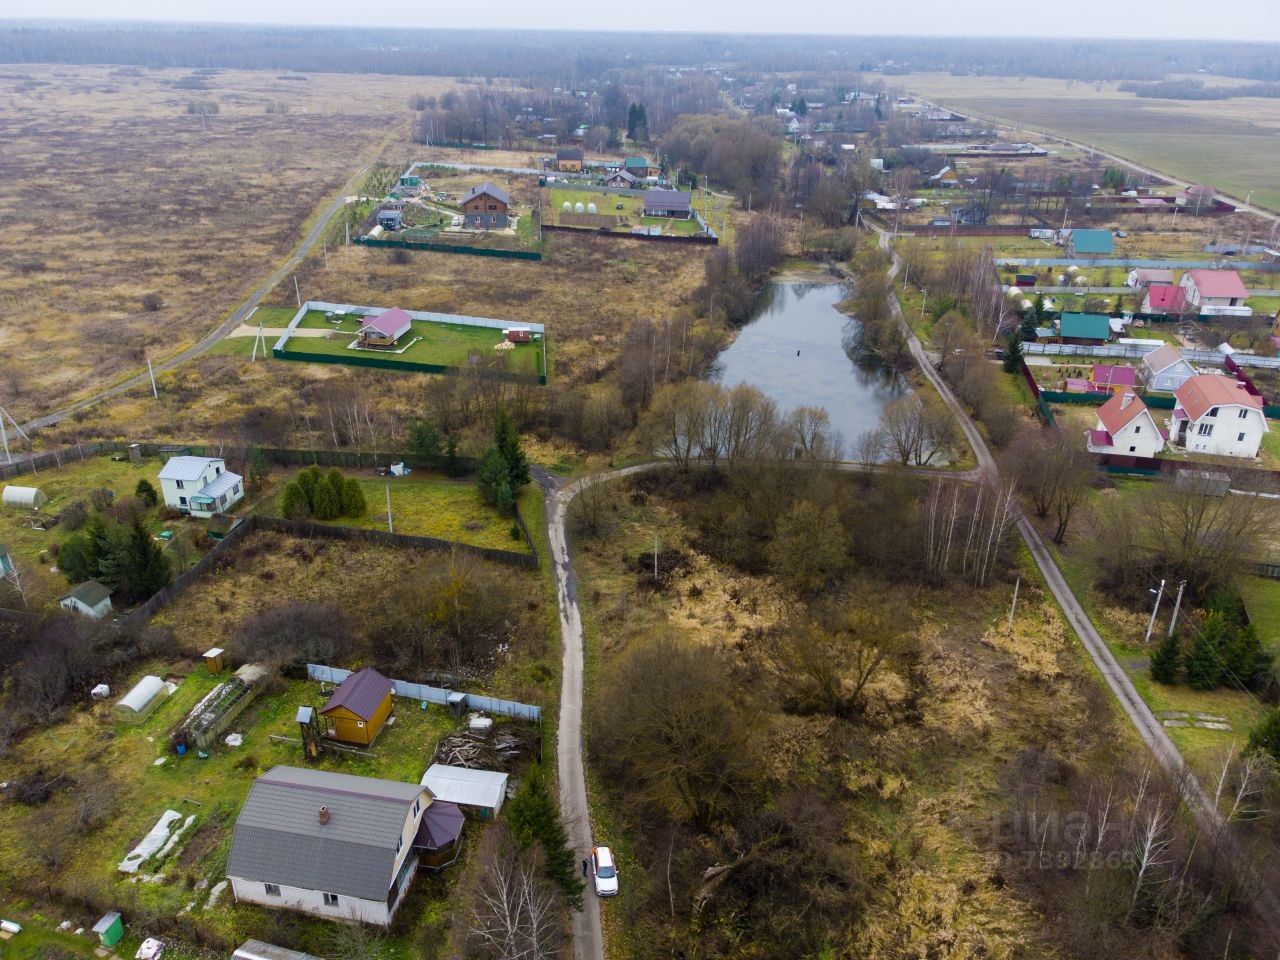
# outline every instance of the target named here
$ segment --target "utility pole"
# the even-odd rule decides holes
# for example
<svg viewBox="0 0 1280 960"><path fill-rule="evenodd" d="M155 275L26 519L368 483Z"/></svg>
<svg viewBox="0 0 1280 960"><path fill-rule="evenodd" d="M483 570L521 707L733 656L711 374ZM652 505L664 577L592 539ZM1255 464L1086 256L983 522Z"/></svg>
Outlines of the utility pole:
<svg viewBox="0 0 1280 960"><path fill-rule="evenodd" d="M152 364L149 355L147 357L147 363L150 380L153 393L153 398L158 399L158 394Z"/></svg>
<svg viewBox="0 0 1280 960"><path fill-rule="evenodd" d="M1016 607L1020 585L1020 575L1015 584L1015 588L1009 616L1008 627L1010 633L1012 633L1014 616L1016 609Z"/></svg>
<svg viewBox="0 0 1280 960"><path fill-rule="evenodd" d="M26 439L30 448L31 442L30 438L23 429L1 405L0 408L0 445L3 445L7 463L13 463L8 442L7 433L4 423L6 419L10 422L19 435ZM34 473L34 457L32 463Z"/></svg>
<svg viewBox="0 0 1280 960"><path fill-rule="evenodd" d="M293 277L295 285L295 292L297 299L297 303L300 310L302 306L300 294L300 289L298 283L296 272Z"/></svg>
<svg viewBox="0 0 1280 960"><path fill-rule="evenodd" d="M1166 580L1161 579L1159 590L1150 592L1156 592L1156 598L1149 624L1145 637L1145 643L1150 641L1159 606L1161 601Z"/></svg>
<svg viewBox="0 0 1280 960"><path fill-rule="evenodd" d="M1177 621L1179 614L1181 601L1186 583L1184 580L1180 582L1175 602L1175 606L1168 630L1168 636L1172 637L1175 631Z"/></svg>

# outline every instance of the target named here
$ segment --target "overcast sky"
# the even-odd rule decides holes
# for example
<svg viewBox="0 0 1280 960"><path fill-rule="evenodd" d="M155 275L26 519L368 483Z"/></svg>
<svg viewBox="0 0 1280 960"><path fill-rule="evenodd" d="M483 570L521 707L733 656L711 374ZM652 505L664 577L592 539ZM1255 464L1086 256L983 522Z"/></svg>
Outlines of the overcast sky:
<svg viewBox="0 0 1280 960"><path fill-rule="evenodd" d="M166 0L45 0L28 10L39 18L104 18L286 24L441 27L487 27L718 32L1022 36L1146 38L1280 40L1280 3L1275 0L1075 0L1065 4L1000 0L915 0L905 3L868 0L651 0L641 3L571 0L534 3L529 0L418 3L401 0L364 0L357 4L335 0L209 0L180 3Z"/></svg>

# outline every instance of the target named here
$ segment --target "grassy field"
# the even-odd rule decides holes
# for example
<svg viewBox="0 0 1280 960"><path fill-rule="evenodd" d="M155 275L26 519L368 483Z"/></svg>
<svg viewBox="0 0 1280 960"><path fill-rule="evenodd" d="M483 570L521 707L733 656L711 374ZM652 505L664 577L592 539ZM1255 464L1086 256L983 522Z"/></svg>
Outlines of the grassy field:
<svg viewBox="0 0 1280 960"><path fill-rule="evenodd" d="M334 520L335 525L387 530L386 503L389 490L394 531L398 533L433 537L497 549L521 551L526 549L523 539L515 540L509 535L512 523L483 501L473 480L457 481L415 470L406 477L379 477L357 476L370 509L365 517ZM255 507L255 512L278 516L277 503L281 486L295 474L272 474L275 492L263 498Z"/></svg>
<svg viewBox="0 0 1280 960"><path fill-rule="evenodd" d="M0 125L6 129L4 175L0 190L0 241L10 253L0 264L0 300L9 319L0 330L0 352L5 359L0 396L20 421L144 367L146 352L158 358L193 343L223 319L294 245L323 200L334 193L386 144L397 151L408 132L410 93L441 94L452 82L442 78L312 75L300 79L264 72L219 71L202 76L203 90L184 89L190 71L29 65L0 81ZM215 103L218 112L206 119L186 111L195 101ZM40 213L51 207L61 211L53 221Z"/></svg>
<svg viewBox="0 0 1280 960"><path fill-rule="evenodd" d="M990 77L962 77L920 72L899 78L906 88L958 110L976 113L1032 131L1051 132L1106 150L1185 180L1209 183L1242 199L1252 190L1254 205L1280 210L1280 193L1271 159L1280 145L1280 102L1271 99L1239 98L1222 101L1179 101L1142 98L1118 91L1112 82L1089 84L1038 78Z"/></svg>
<svg viewBox="0 0 1280 960"><path fill-rule="evenodd" d="M360 357L375 357L390 362L414 362L463 369L470 365L472 356L478 356L480 363L505 362L510 371L537 374L543 373L541 341L519 344L509 351L497 351L494 347L505 339L501 330L488 328L414 321L412 329L400 342L408 347L391 351L353 348L355 333L362 324L354 319L343 323L339 329L322 338L293 337L286 344L285 353L322 354L347 358Z"/></svg>
<svg viewBox="0 0 1280 960"><path fill-rule="evenodd" d="M572 207L581 202L585 207L593 202L597 207L599 214L618 218L625 224L613 228L622 232L628 232L632 226L661 226L664 234L679 235L699 235L703 230L693 218L687 220L642 216L643 197L615 194L589 188L567 188L557 187L546 190L548 196L544 215L548 223L560 223L564 203L568 202ZM732 234L728 214L731 201L700 191L695 191L692 196L695 209L700 213L706 208L706 218L724 242L728 242Z"/></svg>

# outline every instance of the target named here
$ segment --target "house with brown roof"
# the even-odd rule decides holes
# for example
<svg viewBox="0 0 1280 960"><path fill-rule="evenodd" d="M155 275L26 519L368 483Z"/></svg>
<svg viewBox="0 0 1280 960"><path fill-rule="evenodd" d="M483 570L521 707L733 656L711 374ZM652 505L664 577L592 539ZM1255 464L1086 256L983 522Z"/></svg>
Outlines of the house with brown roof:
<svg viewBox="0 0 1280 960"><path fill-rule="evenodd" d="M1130 390L1115 393L1098 411L1095 428L1087 432L1087 449L1092 453L1150 458L1156 456L1163 447L1166 439L1142 399Z"/></svg>
<svg viewBox="0 0 1280 960"><path fill-rule="evenodd" d="M582 172L584 167L584 155L582 149L572 148L557 151L555 163L556 172Z"/></svg>
<svg viewBox="0 0 1280 960"><path fill-rule="evenodd" d="M329 724L328 737L342 742L367 746L374 740L391 714L393 686L390 680L372 668L366 668L348 676L334 691L324 706L317 711Z"/></svg>
<svg viewBox="0 0 1280 960"><path fill-rule="evenodd" d="M605 178L604 183L606 186L622 188L634 188L639 179L636 176L625 170L621 169L613 172Z"/></svg>
<svg viewBox="0 0 1280 960"><path fill-rule="evenodd" d="M1187 380L1196 375L1196 371L1186 359L1172 345L1166 344L1144 356L1141 371L1142 380L1149 392L1174 392Z"/></svg>
<svg viewBox="0 0 1280 960"><path fill-rule="evenodd" d="M1185 293L1187 303L1198 308L1201 315L1233 316L1252 316L1252 309L1244 304L1249 295L1237 272L1232 270L1190 269L1185 272L1180 283Z"/></svg>
<svg viewBox="0 0 1280 960"><path fill-rule="evenodd" d="M503 229L509 225L510 196L505 191L488 181L468 190L462 199L464 226L469 229Z"/></svg>
<svg viewBox="0 0 1280 960"><path fill-rule="evenodd" d="M1191 377L1175 390L1177 405L1169 422L1171 442L1189 451L1215 455L1249 458L1256 457L1264 434L1270 431L1264 415L1262 397L1249 393L1244 384L1230 377L1213 374L1200 374Z"/></svg>

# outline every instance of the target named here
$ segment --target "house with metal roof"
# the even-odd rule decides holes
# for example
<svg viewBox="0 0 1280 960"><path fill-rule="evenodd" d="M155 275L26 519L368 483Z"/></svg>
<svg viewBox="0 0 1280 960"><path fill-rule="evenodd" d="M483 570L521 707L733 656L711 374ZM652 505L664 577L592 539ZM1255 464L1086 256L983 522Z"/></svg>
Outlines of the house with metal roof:
<svg viewBox="0 0 1280 960"><path fill-rule="evenodd" d="M604 182L606 186L622 188L633 188L638 181L637 177L626 170L618 170L611 173L605 178Z"/></svg>
<svg viewBox="0 0 1280 960"><path fill-rule="evenodd" d="M161 491L166 505L187 514L206 519L219 512L225 512L244 497L244 484L241 476L227 470L224 459L192 456L173 456L162 467L159 476Z"/></svg>
<svg viewBox="0 0 1280 960"><path fill-rule="evenodd" d="M1063 342L1092 344L1108 342L1111 338L1111 326L1108 315L1064 312L1058 322L1058 336Z"/></svg>
<svg viewBox="0 0 1280 960"><path fill-rule="evenodd" d="M421 785L281 765L257 778L235 824L226 872L236 899L270 907L291 909L333 919L389 925L416 872L419 861L413 846L424 814L434 797Z"/></svg>
<svg viewBox="0 0 1280 960"><path fill-rule="evenodd" d="M693 214L691 193L673 190L652 189L644 192L642 206L644 216L689 219Z"/></svg>
<svg viewBox="0 0 1280 960"><path fill-rule="evenodd" d="M661 172L660 168L646 157L642 156L634 156L625 158L622 169L626 172L639 179L660 176Z"/></svg>
<svg viewBox="0 0 1280 960"><path fill-rule="evenodd" d="M475 811L483 818L497 817L505 798L508 777L507 773L439 764L432 764L422 778L422 785L429 789L433 797L456 804L460 807Z"/></svg>
<svg viewBox="0 0 1280 960"><path fill-rule="evenodd" d="M1232 270L1190 269L1185 272L1181 280L1181 286L1185 293L1187 303L1198 308L1201 315L1251 317L1253 310L1244 303L1249 295L1238 273Z"/></svg>
<svg viewBox="0 0 1280 960"><path fill-rule="evenodd" d="M1154 457L1163 448L1166 439L1142 399L1130 390L1115 393L1098 411L1095 428L1087 432L1087 448L1092 453L1113 454L1145 458Z"/></svg>
<svg viewBox="0 0 1280 960"><path fill-rule="evenodd" d="M1130 271L1127 276L1126 285L1135 288L1141 288L1148 287L1154 284L1173 284L1174 280L1173 271L1169 269L1149 268L1137 268Z"/></svg>
<svg viewBox="0 0 1280 960"><path fill-rule="evenodd" d="M408 312L398 307L387 310L370 320L357 331L357 346L364 348L389 348L395 346L399 339L410 331L412 326L412 319Z"/></svg>
<svg viewBox="0 0 1280 960"><path fill-rule="evenodd" d="M1189 378L1175 390L1176 405L1169 423L1172 442L1188 451L1223 456L1256 458L1263 434L1270 431L1263 410L1263 398L1249 392L1245 385L1231 377L1214 374L1199 374Z"/></svg>
<svg viewBox="0 0 1280 960"><path fill-rule="evenodd" d="M1117 392L1132 392L1137 382L1137 372L1135 368L1126 366L1104 365L1093 365L1088 378L1093 390Z"/></svg>
<svg viewBox="0 0 1280 960"><path fill-rule="evenodd" d="M1141 373L1143 382L1149 392L1173 392L1190 378L1196 375L1196 371L1186 359L1172 345L1166 344L1143 356Z"/></svg>
<svg viewBox="0 0 1280 960"><path fill-rule="evenodd" d="M1114 240L1112 232L1108 230L1092 229L1072 229L1067 242L1067 255L1071 257L1092 256L1111 256L1114 252Z"/></svg>
<svg viewBox="0 0 1280 960"><path fill-rule="evenodd" d="M556 172L582 172L584 165L584 157L582 149L572 148L557 151L555 163Z"/></svg>
<svg viewBox="0 0 1280 960"><path fill-rule="evenodd" d="M1148 286L1141 307L1141 312L1150 315L1180 315L1186 310L1186 290L1181 286L1175 286L1171 284L1156 283Z"/></svg>
<svg viewBox="0 0 1280 960"><path fill-rule="evenodd" d="M95 580L90 580L76 586L72 591L60 598L59 604L62 608L74 611L93 619L100 619L112 610L111 589Z"/></svg>
<svg viewBox="0 0 1280 960"><path fill-rule="evenodd" d="M342 742L363 745L371 744L386 722L392 711L393 683L373 668L365 668L350 675L339 685L319 712L328 725L328 736Z"/></svg>
<svg viewBox="0 0 1280 960"><path fill-rule="evenodd" d="M462 199L462 207L465 227L469 229L502 229L509 225L510 194L488 181L467 190Z"/></svg>
<svg viewBox="0 0 1280 960"><path fill-rule="evenodd" d="M384 207L379 210L377 216L377 224L385 230L390 231L394 231L400 229L403 224L403 210L392 207Z"/></svg>

